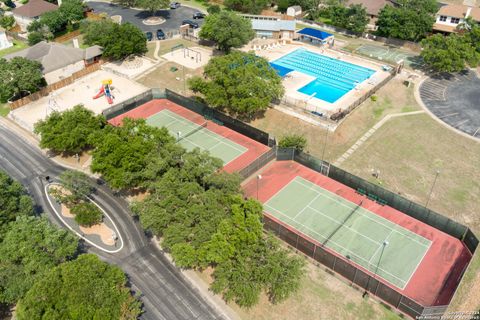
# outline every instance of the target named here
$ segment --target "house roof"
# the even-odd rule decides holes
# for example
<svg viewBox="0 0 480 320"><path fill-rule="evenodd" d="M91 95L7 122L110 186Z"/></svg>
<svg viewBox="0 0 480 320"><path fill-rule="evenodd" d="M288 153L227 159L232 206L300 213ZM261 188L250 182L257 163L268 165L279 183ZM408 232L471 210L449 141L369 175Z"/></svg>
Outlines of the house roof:
<svg viewBox="0 0 480 320"><path fill-rule="evenodd" d="M91 59L98 56L102 55L103 49L101 46L95 45L85 49L84 59L86 60Z"/></svg>
<svg viewBox="0 0 480 320"><path fill-rule="evenodd" d="M463 5L446 5L441 7L437 13L437 15L448 16L458 18L465 18L470 8L470 11L468 15L468 16L473 18L474 20L479 21L480 21L480 8L476 7L471 7Z"/></svg>
<svg viewBox="0 0 480 320"><path fill-rule="evenodd" d="M293 5L295 6L291 6L287 8L287 10L291 8L296 12L301 12L302 10L301 6L297 5Z"/></svg>
<svg viewBox="0 0 480 320"><path fill-rule="evenodd" d="M17 8L12 11L14 15L33 18L40 16L45 13L51 11L57 10L58 6L43 0L31 0L26 4Z"/></svg>
<svg viewBox="0 0 480 320"><path fill-rule="evenodd" d="M250 21L252 22L252 28L255 30L276 31L282 31L280 30L291 31L295 31L296 23L294 20L260 20L254 19Z"/></svg>
<svg viewBox="0 0 480 320"><path fill-rule="evenodd" d="M22 57L40 62L42 64L43 68L42 72L45 74L83 60L85 55L85 50L77 48L69 47L56 43L49 43L42 41L33 46L23 50L4 56L5 59L9 60L15 57Z"/></svg>
<svg viewBox="0 0 480 320"><path fill-rule="evenodd" d="M456 31L456 26L453 26L439 23L435 23L432 28L433 30L438 31L452 33Z"/></svg>
<svg viewBox="0 0 480 320"><path fill-rule="evenodd" d="M332 36L330 33L316 29L310 28L305 28L296 32L299 34L306 35L312 37L322 40L324 40Z"/></svg>
<svg viewBox="0 0 480 320"><path fill-rule="evenodd" d="M366 8L367 14L375 16L379 16L378 15L380 11L385 5L389 5L391 6L394 4L389 0L347 0L346 3L347 6L360 4L364 6Z"/></svg>

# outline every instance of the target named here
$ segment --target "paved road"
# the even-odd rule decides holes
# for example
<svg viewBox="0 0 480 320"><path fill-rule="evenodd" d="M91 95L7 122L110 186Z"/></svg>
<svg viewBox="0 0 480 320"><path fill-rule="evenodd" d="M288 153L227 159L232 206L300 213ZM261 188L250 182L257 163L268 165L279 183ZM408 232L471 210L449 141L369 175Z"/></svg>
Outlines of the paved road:
<svg viewBox="0 0 480 320"><path fill-rule="evenodd" d="M165 33L173 31L178 31L181 25L183 20L187 19L192 20L193 14L194 12L198 12L198 10L183 6L176 9L162 10L157 11L155 15L163 17L166 21L160 25L148 26L142 23L143 20L151 16L150 12L127 8L104 2L93 2L87 2L87 5L93 9L95 13L107 13L109 16L118 15L122 16L122 23L129 22L135 25L145 32L149 31L154 32L154 37L157 29L162 29ZM200 25L203 23L203 19L197 19L196 22Z"/></svg>
<svg viewBox="0 0 480 320"><path fill-rule="evenodd" d="M118 265L126 272L134 288L140 290L143 294L142 299L145 311L141 318L150 320L160 320L223 319L184 279L182 274L169 262L156 246L147 239L138 224L131 216L127 204L124 200L114 196L108 188L99 184L94 198L103 208L107 210L116 223L124 239L125 246L119 253L112 255L90 247L85 247L89 252L97 254L104 261ZM45 212L50 220L60 226L64 227L50 208L43 191L46 175L53 177L57 176L65 169L44 156L37 147L30 144L26 139L11 131L0 121L0 168L22 183L34 199L37 206L38 212Z"/></svg>

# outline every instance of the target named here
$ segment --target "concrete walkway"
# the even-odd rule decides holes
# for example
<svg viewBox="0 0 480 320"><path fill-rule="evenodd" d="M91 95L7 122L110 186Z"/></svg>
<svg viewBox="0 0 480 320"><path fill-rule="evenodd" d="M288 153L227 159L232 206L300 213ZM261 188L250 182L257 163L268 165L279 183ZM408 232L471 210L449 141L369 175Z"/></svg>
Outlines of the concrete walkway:
<svg viewBox="0 0 480 320"><path fill-rule="evenodd" d="M156 60L159 61L160 59L159 55L158 54L160 50L160 40L156 40L156 47L153 55Z"/></svg>
<svg viewBox="0 0 480 320"><path fill-rule="evenodd" d="M386 116L380 121L376 124L359 139L340 157L332 164L338 167L340 165L346 160L366 141L381 127L387 122L391 119L404 116L415 115L425 113L424 109L419 111L415 111L411 112L401 113L390 114Z"/></svg>

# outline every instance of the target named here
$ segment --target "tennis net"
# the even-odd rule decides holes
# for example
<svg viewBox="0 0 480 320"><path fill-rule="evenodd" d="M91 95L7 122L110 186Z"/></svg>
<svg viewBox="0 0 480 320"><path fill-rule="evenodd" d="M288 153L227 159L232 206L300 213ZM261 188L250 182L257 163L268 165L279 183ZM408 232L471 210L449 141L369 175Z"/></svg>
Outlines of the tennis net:
<svg viewBox="0 0 480 320"><path fill-rule="evenodd" d="M183 135L178 134L178 140L176 141L180 141L190 136L206 127L207 127L207 122L205 122L203 123L194 129L187 133Z"/></svg>

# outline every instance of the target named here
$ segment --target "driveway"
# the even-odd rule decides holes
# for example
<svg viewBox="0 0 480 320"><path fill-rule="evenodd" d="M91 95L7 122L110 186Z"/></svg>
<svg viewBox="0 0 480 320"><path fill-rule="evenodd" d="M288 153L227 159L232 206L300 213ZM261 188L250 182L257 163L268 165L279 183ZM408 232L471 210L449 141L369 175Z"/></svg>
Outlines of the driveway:
<svg viewBox="0 0 480 320"><path fill-rule="evenodd" d="M143 24L143 20L151 16L151 13L147 11L122 7L110 3L100 2L87 2L88 6L93 9L95 13L105 13L111 16L118 15L122 16L122 23L129 22L135 25L145 32L150 31L154 33L154 37L157 29L162 29L165 33L173 31L178 31L181 25L183 20L188 19L192 20L193 14L200 10L182 6L176 9L166 9L157 11L155 15L160 16L166 19L166 21L159 25L150 26ZM203 19L193 20L202 25Z"/></svg>

